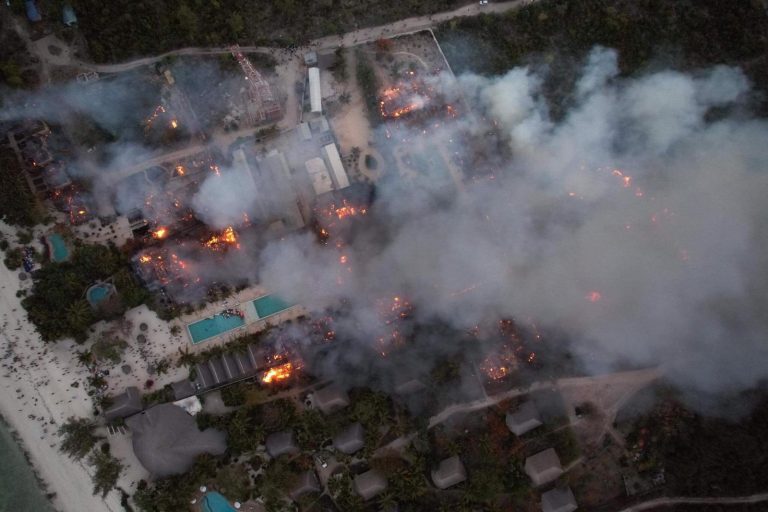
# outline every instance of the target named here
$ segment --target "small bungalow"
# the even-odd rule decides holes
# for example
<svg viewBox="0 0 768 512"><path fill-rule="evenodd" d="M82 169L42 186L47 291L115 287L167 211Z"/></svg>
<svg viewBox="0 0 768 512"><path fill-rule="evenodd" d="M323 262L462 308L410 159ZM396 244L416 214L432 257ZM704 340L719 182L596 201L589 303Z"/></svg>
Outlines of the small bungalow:
<svg viewBox="0 0 768 512"><path fill-rule="evenodd" d="M308 470L300 475L296 484L291 491L290 494L291 499L296 500L302 495L310 493L318 493L322 491L318 478L313 470Z"/></svg>
<svg viewBox="0 0 768 512"><path fill-rule="evenodd" d="M332 384L315 392L314 392L312 400L315 406L324 414L329 414L338 410L342 409L350 404L350 399L345 389L336 384Z"/></svg>
<svg viewBox="0 0 768 512"><path fill-rule="evenodd" d="M526 459L524 469L533 482L535 486L543 485L552 481L559 477L563 472L562 466L554 448L550 448L527 458Z"/></svg>
<svg viewBox="0 0 768 512"><path fill-rule="evenodd" d="M353 481L353 487L355 492L365 501L366 501L376 496L382 492L387 488L387 481L382 475L375 470L371 470L356 476Z"/></svg>
<svg viewBox="0 0 768 512"><path fill-rule="evenodd" d="M142 411L144 407L139 389L132 386L126 388L124 393L116 396L113 401L113 405L104 411L107 421L113 421L117 419L122 419Z"/></svg>
<svg viewBox="0 0 768 512"><path fill-rule="evenodd" d="M365 434L362 424L357 422L350 425L346 428L338 433L333 439L333 447L337 450L348 455L353 454L363 448L365 444Z"/></svg>
<svg viewBox="0 0 768 512"><path fill-rule="evenodd" d="M541 504L542 512L574 512L578 507L574 495L569 486L561 489L557 488L543 493L541 499Z"/></svg>
<svg viewBox="0 0 768 512"><path fill-rule="evenodd" d="M538 410L534 402L525 402L514 412L508 412L506 416L506 423L508 427L516 436L520 436L534 429L543 424L540 417Z"/></svg>
<svg viewBox="0 0 768 512"><path fill-rule="evenodd" d="M271 458L276 458L284 454L298 453L299 448L296 442L293 430L287 430L285 431L277 432L269 435L266 439L266 449Z"/></svg>
<svg viewBox="0 0 768 512"><path fill-rule="evenodd" d="M466 480L467 476L465 468L458 455L454 456L440 462L439 467L431 472L432 481L438 489L445 489L462 482Z"/></svg>

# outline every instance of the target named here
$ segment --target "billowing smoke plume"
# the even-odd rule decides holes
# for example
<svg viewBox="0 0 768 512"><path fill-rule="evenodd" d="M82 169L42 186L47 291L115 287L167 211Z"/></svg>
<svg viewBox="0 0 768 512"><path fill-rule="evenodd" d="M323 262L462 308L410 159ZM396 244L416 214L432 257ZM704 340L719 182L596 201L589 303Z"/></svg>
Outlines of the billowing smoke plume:
<svg viewBox="0 0 768 512"><path fill-rule="evenodd" d="M396 187L379 187L368 233L360 233L344 251L351 268L338 270L337 255L301 234L270 245L264 253L259 278L268 288L315 311L349 298L349 327L362 345L376 340L375 301L401 293L411 300L421 321L439 320L462 329L488 318L509 317L532 320L567 334L568 347L587 371L604 371L622 365L661 365L669 378L686 388L706 392L730 392L753 386L768 375L768 305L767 216L764 199L768 190L768 124L745 115L751 99L748 82L738 69L719 67L692 74L667 71L627 80L618 76L615 51L597 48L590 54L573 93L572 106L561 121L551 118L541 90L543 79L528 68L517 68L498 78L467 76L459 78L468 100L481 104L502 130L512 158L484 181L468 185L448 201ZM423 139L414 138L412 152L425 151ZM455 131L434 135L449 140ZM350 363L360 354L348 351Z"/></svg>

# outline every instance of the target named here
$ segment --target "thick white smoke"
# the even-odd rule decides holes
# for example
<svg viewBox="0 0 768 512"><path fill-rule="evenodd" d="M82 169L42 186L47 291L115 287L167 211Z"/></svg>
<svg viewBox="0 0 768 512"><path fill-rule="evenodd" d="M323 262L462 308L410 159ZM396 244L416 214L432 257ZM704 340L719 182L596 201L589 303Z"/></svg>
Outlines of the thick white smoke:
<svg viewBox="0 0 768 512"><path fill-rule="evenodd" d="M298 236L271 244L264 254L260 274L262 282L285 297L317 310L349 297L358 337L365 344L365 328L376 299L386 293L403 293L412 300L422 320L437 318L462 328L496 315L533 320L568 333L570 349L588 371L604 371L625 364L660 365L671 379L686 388L706 392L729 392L753 386L768 375L768 304L765 197L768 190L768 123L745 116L750 98L748 81L737 68L719 67L693 74L665 71L633 79L618 78L615 51L596 48L588 58L574 92L575 103L561 122L552 119L541 93L542 78L524 67L497 78L460 77L466 96L480 102L504 132L512 156L505 169L488 182L469 185L448 204L425 210L422 204L409 209L400 195L383 188L378 191L378 205L398 204L399 215L379 205L380 232L360 237L347 249L353 271L339 272L333 253ZM455 134L433 134L448 140Z"/></svg>

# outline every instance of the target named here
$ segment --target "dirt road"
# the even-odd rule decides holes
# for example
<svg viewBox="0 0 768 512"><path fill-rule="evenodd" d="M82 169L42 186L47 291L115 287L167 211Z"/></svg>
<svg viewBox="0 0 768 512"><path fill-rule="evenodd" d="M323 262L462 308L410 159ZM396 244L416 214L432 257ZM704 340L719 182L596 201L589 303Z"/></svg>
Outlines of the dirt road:
<svg viewBox="0 0 768 512"><path fill-rule="evenodd" d="M623 509L618 512L639 512L663 506L685 504L750 504L768 501L768 492L741 497L720 497L716 498L698 497L684 497L658 498L634 505Z"/></svg>
<svg viewBox="0 0 768 512"><path fill-rule="evenodd" d="M514 0L483 5L474 2L458 9L426 16L413 17L383 25L356 30L340 36L329 36L317 39L308 44L307 49L322 50L354 45L372 41L384 37L389 37L419 31L449 20L461 17L473 16L483 13L500 13L529 4L533 0ZM102 73L118 73L154 63L171 56L208 55L226 54L230 52L229 47L213 47L209 48L187 47L157 55L115 64L99 64L87 63L71 56L67 64ZM248 53L267 53L281 61L291 56L291 52L281 48L258 46L241 46L242 51ZM39 57L44 60L62 60L56 56L44 55L45 48L41 46L38 50ZM66 64L60 61L60 65Z"/></svg>

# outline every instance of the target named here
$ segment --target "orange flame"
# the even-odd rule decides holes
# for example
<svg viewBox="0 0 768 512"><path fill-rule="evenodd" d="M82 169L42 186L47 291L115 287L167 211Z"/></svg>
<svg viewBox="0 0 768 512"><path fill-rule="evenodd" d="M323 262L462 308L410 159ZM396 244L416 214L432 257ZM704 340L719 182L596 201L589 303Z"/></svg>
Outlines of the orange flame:
<svg viewBox="0 0 768 512"><path fill-rule="evenodd" d="M290 361L281 365L270 368L262 377L262 382L267 383L277 382L285 380L291 377L294 367Z"/></svg>
<svg viewBox="0 0 768 512"><path fill-rule="evenodd" d="M152 237L159 240L167 237L169 233L169 230L165 227L161 227L152 232Z"/></svg>
<svg viewBox="0 0 768 512"><path fill-rule="evenodd" d="M220 249L225 244L234 246L238 249L240 247L236 233L232 226L227 226L220 234L211 236L204 244L205 246L215 250Z"/></svg>

